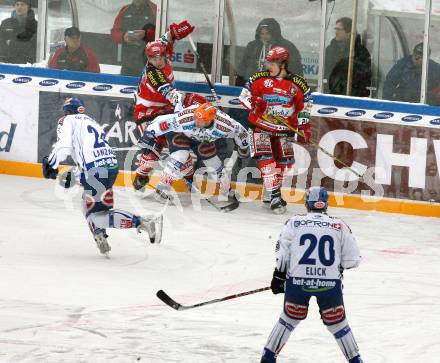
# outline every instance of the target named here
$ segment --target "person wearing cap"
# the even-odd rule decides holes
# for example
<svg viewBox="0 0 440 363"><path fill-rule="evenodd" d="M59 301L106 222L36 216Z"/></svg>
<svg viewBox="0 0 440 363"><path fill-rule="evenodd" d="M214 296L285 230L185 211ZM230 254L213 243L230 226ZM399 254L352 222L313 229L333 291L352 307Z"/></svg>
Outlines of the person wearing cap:
<svg viewBox="0 0 440 363"><path fill-rule="evenodd" d="M423 43L419 43L414 48L412 54L402 58L391 68L386 77L383 88L383 98L389 100L420 103L422 66L423 58ZM434 61L430 59L428 65L427 90L427 103L433 105L440 105L440 65Z"/></svg>
<svg viewBox="0 0 440 363"><path fill-rule="evenodd" d="M142 71L146 61L143 51L147 43L154 40L155 36L155 28L157 7L151 0L132 0L131 4L122 7L115 19L111 32L111 36L114 43L118 44L122 44L122 65L120 74L138 77Z"/></svg>
<svg viewBox="0 0 440 363"><path fill-rule="evenodd" d="M238 86L243 86L250 76L256 72L261 71L265 69L265 58L269 50L276 46L281 46L288 49L290 55L289 66L290 71L303 77L303 67L301 61L301 56L296 46L281 35L281 28L279 23L273 18L267 18L260 21L255 32L255 39L248 43L245 50L242 58L237 68L236 82L234 83Z"/></svg>
<svg viewBox="0 0 440 363"><path fill-rule="evenodd" d="M14 1L14 9L10 17L2 21L0 25L0 62L20 64L34 63L36 59L36 35L38 22L35 19L35 13L31 8L31 4L30 0L24 1Z"/></svg>
<svg viewBox="0 0 440 363"><path fill-rule="evenodd" d="M91 48L85 47L81 45L81 35L80 30L76 27L70 27L64 31L65 46L57 49L50 59L48 64L48 68L76 71L91 72L100 73L100 67L95 54L94 53Z"/></svg>

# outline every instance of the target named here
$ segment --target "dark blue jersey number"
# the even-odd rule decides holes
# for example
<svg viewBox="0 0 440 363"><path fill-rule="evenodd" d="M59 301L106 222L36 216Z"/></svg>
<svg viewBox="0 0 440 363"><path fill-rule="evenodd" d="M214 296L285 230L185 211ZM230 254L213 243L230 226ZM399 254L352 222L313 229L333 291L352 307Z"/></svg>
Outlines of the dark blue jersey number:
<svg viewBox="0 0 440 363"><path fill-rule="evenodd" d="M88 132L94 134L95 138L94 148L100 148L106 146L106 145L109 146L109 145L105 138L105 133L103 133L99 134L97 130L93 127L89 125L87 128Z"/></svg>
<svg viewBox="0 0 440 363"><path fill-rule="evenodd" d="M335 258L334 241L332 237L328 235L323 235L318 242L317 237L312 234L304 234L300 239L300 246L303 246L308 240L310 243L301 259L299 260L299 264L316 265L316 259L310 257L317 245L318 247L318 255L320 263L325 266L330 266L334 264ZM326 254L326 250L328 250L328 259Z"/></svg>

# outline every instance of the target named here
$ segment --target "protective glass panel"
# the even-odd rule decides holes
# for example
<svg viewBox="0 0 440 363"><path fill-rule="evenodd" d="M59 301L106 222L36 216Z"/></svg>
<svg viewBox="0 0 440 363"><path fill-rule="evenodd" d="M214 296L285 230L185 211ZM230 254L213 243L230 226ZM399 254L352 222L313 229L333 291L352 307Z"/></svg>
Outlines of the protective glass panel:
<svg viewBox="0 0 440 363"><path fill-rule="evenodd" d="M2 0L0 4L0 62L19 64L35 63L36 59L37 29L38 25L37 16L37 1L23 0L24 1Z"/></svg>
<svg viewBox="0 0 440 363"><path fill-rule="evenodd" d="M72 0L78 14L78 26L81 32L81 45L84 49L79 58L85 59L87 66L81 65L84 71L118 74L139 77L146 62L144 51L147 41L154 40L155 34L157 7L157 1L143 0Z"/></svg>
<svg viewBox="0 0 440 363"><path fill-rule="evenodd" d="M320 23L321 6L319 1L299 0L292 7L292 2L287 0L269 1L258 1L258 10L254 0L245 0L238 2L230 0L226 0L225 5L224 42L222 66L222 83L232 85L242 86L252 73L264 69L264 58L270 48L276 45L280 45L289 49L289 71L304 75L312 89L316 89L318 73L319 53Z"/></svg>
<svg viewBox="0 0 440 363"><path fill-rule="evenodd" d="M424 48L419 44L423 42L424 22L424 1L412 2L391 2L383 3L379 1L373 1L374 5L371 12L373 18L371 22L371 33L376 42L373 48L373 72L375 85L373 92L374 97L390 100L410 102L420 102L421 86L422 58L419 52Z"/></svg>
<svg viewBox="0 0 440 363"><path fill-rule="evenodd" d="M440 40L438 36L440 32L440 0L435 0L432 2L431 17L431 22L429 48L429 52L427 74L426 103L430 105L440 106Z"/></svg>
<svg viewBox="0 0 440 363"><path fill-rule="evenodd" d="M197 82L205 80L200 63L202 61L210 77L213 47L214 29L217 20L216 9L217 1L195 0L168 0L167 27L173 23L179 23L185 20L196 27L194 31L191 35L201 59L196 59L187 37L174 43L174 51L172 61L175 78L179 80Z"/></svg>
<svg viewBox="0 0 440 363"><path fill-rule="evenodd" d="M340 1L328 0L327 3L324 68L323 79L324 92L332 94L366 97L370 95L372 73L371 60L371 53L367 27L370 17L368 10L370 3L369 1L358 1L357 23L355 24L356 32L353 42L351 42L351 30L352 26L353 2L350 0L344 0ZM351 66L349 57L350 51L351 43L353 48L353 56ZM350 66L353 70L350 77L348 75Z"/></svg>

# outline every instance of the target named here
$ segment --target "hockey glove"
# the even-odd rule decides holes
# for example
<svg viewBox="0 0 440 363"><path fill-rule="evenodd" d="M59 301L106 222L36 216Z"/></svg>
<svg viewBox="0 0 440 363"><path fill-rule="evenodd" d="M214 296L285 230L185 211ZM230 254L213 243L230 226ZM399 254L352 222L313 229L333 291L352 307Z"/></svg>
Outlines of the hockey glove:
<svg viewBox="0 0 440 363"><path fill-rule="evenodd" d="M243 148L237 147L237 152L238 156L240 159L244 159L250 156L249 148Z"/></svg>
<svg viewBox="0 0 440 363"><path fill-rule="evenodd" d="M155 136L154 132L146 130L138 141L137 146L138 146L142 149L152 150L156 148L157 144L157 140Z"/></svg>
<svg viewBox="0 0 440 363"><path fill-rule="evenodd" d="M195 28L194 26L193 26L186 20L178 24L172 23L169 28L169 30L173 40L179 40L184 38L190 34L192 33Z"/></svg>
<svg viewBox="0 0 440 363"><path fill-rule="evenodd" d="M50 165L48 161L48 156L45 156L42 160L42 168L43 176L48 179L56 179L56 177L58 174L58 169L53 169Z"/></svg>
<svg viewBox="0 0 440 363"><path fill-rule="evenodd" d="M258 118L261 118L266 112L267 108L267 104L264 100L264 99L258 96L252 96L251 99L251 104L253 112Z"/></svg>
<svg viewBox="0 0 440 363"><path fill-rule="evenodd" d="M273 275L273 276L270 287L274 295L275 294L284 293L285 291L286 272L281 272L276 269L275 268Z"/></svg>
<svg viewBox="0 0 440 363"><path fill-rule="evenodd" d="M312 133L310 124L308 123L303 124L298 126L298 131L300 131L300 132L297 136L297 142L303 144L309 144ZM303 136L299 135L302 134Z"/></svg>

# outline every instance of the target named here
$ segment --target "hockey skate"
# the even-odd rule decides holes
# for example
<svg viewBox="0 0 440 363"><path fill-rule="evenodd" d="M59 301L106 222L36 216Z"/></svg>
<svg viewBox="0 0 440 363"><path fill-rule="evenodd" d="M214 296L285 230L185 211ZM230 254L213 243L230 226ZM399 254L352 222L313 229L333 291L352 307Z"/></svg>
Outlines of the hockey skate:
<svg viewBox="0 0 440 363"><path fill-rule="evenodd" d="M98 248L101 254L106 255L104 256L109 257L108 253L110 252L111 248L107 240L108 236L106 233L105 229L98 228L93 232L93 236L97 245Z"/></svg>
<svg viewBox="0 0 440 363"><path fill-rule="evenodd" d="M150 243L154 243L159 244L162 238L163 216L161 215L150 215L146 216L140 216L140 224L137 228L138 233L142 233L144 231L148 233L150 241Z"/></svg>
<svg viewBox="0 0 440 363"><path fill-rule="evenodd" d="M165 191L160 189L156 189L153 195L153 198L158 202L162 204L165 204L172 203L173 199L173 198L170 194Z"/></svg>
<svg viewBox="0 0 440 363"><path fill-rule="evenodd" d="M144 189L145 185L147 185L149 181L149 176L145 176L137 174L136 174L135 178L133 182L133 186L136 191L138 191Z"/></svg>
<svg viewBox="0 0 440 363"><path fill-rule="evenodd" d="M283 214L285 213L287 209L286 207L287 203L282 198L280 189L277 189L273 191L272 192L270 204L270 208L273 213L278 215Z"/></svg>

